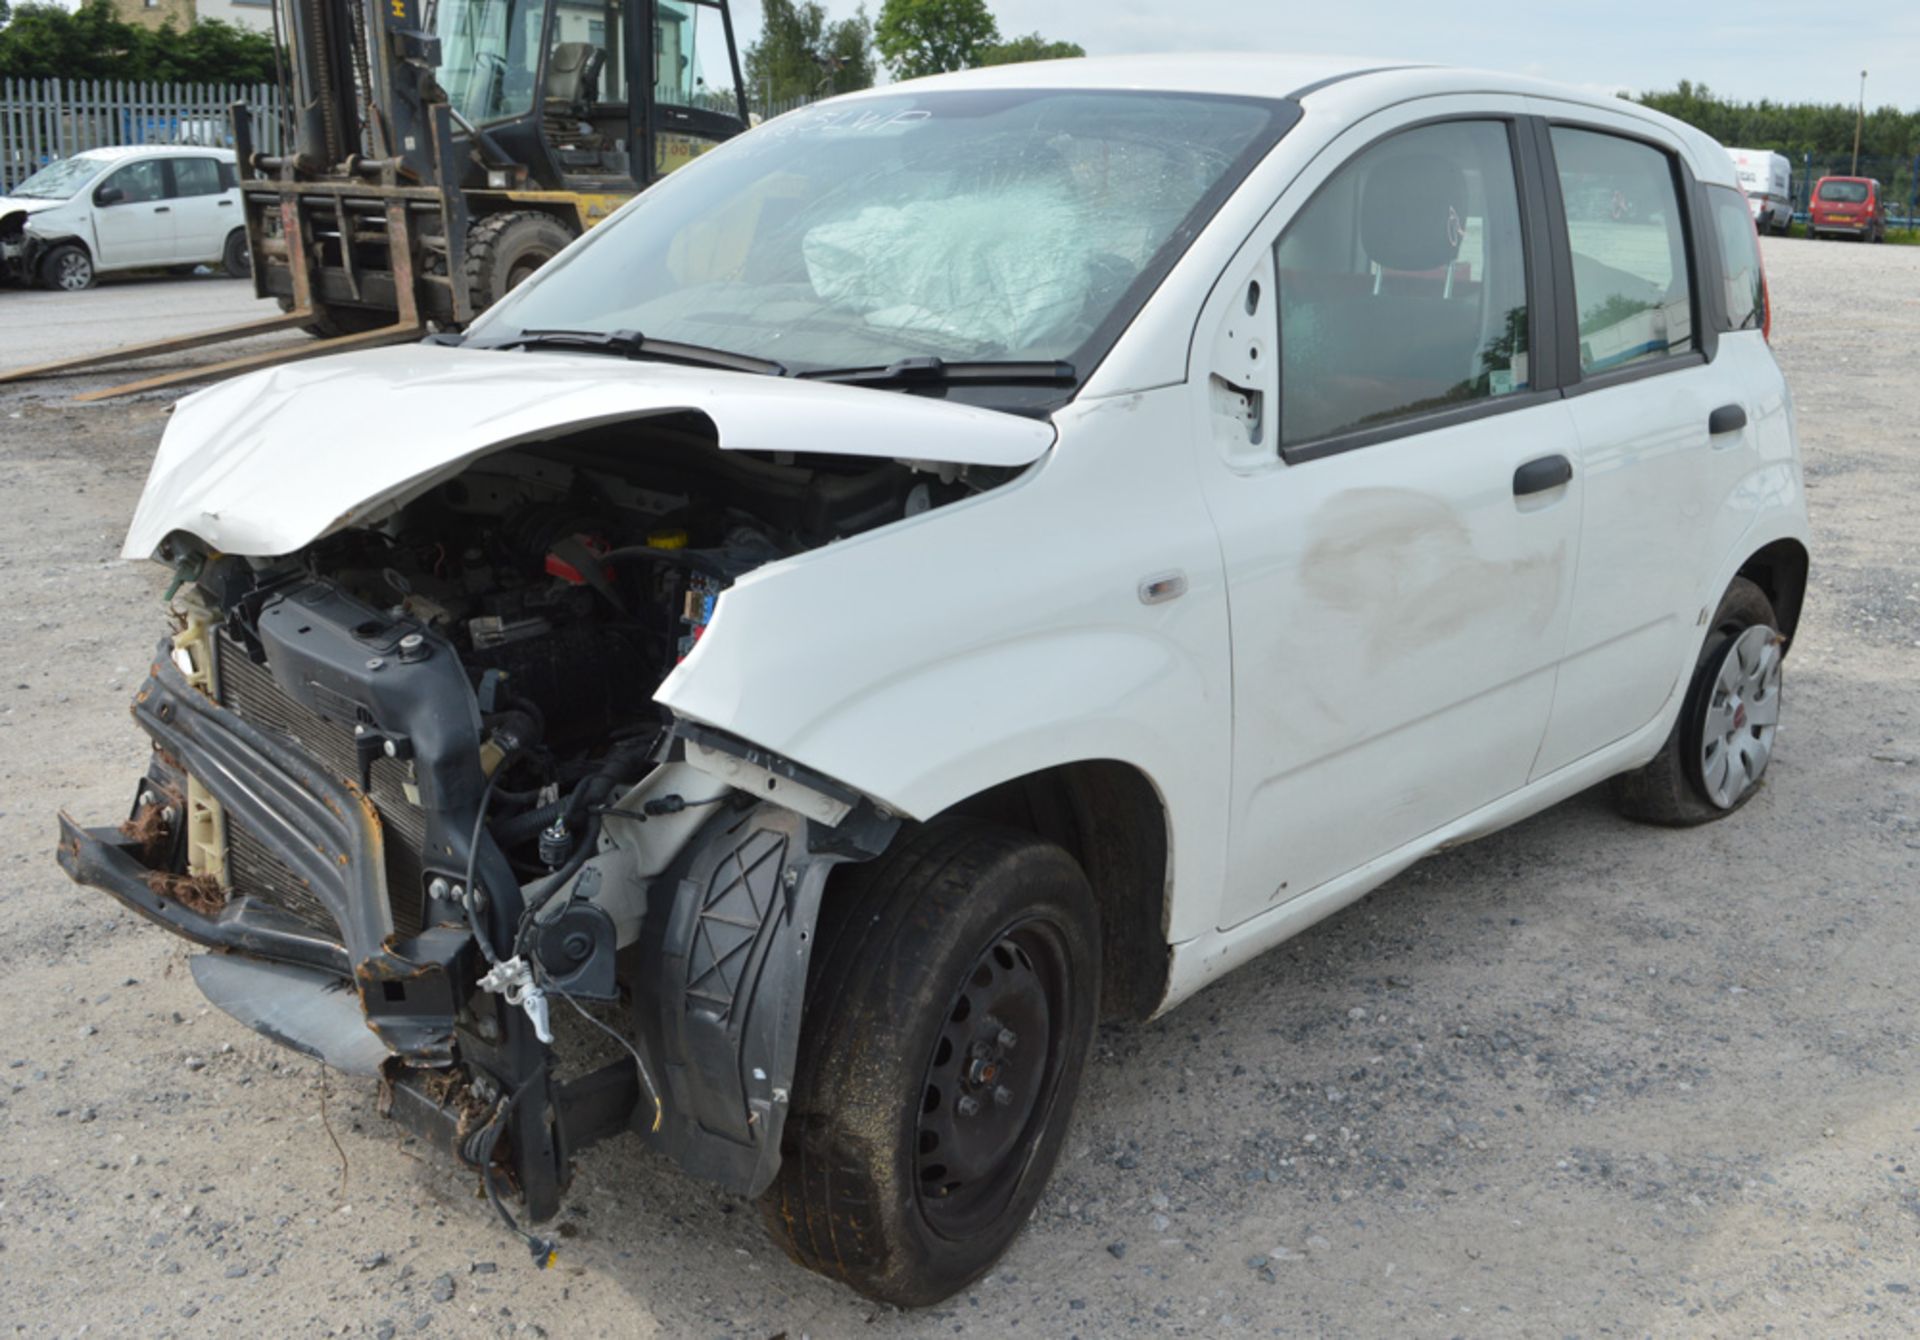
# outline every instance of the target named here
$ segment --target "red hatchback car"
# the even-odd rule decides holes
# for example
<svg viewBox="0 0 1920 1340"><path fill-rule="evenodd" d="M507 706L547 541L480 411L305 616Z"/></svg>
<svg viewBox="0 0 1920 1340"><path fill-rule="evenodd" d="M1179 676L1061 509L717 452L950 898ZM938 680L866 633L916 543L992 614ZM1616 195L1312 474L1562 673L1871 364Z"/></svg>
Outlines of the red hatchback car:
<svg viewBox="0 0 1920 1340"><path fill-rule="evenodd" d="M1809 238L1816 238L1824 234L1852 236L1864 241L1883 242L1886 235L1885 193L1879 182L1873 178L1830 176L1819 179L1814 189L1809 210Z"/></svg>

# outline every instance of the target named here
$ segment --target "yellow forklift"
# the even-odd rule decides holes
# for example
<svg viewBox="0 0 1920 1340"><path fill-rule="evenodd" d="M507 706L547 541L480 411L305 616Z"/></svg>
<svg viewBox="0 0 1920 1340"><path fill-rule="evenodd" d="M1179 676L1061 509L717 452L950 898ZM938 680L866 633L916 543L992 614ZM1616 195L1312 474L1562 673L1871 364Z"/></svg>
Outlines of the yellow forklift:
<svg viewBox="0 0 1920 1340"><path fill-rule="evenodd" d="M419 338L430 327L456 330L637 191L747 126L742 77L728 0L275 0L276 38L287 54L278 82L288 123L283 155L257 153L250 110L234 105L233 129L255 293L278 301L282 316L8 372L0 382L66 373L291 329L318 337L310 344L170 372L80 397L91 399L224 376L329 352Z"/></svg>

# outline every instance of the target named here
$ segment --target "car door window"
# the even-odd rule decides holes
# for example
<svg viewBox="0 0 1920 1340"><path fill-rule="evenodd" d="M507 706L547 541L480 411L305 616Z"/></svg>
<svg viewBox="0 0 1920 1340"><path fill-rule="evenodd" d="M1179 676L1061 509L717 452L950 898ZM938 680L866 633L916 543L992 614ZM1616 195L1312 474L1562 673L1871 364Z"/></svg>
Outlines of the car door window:
<svg viewBox="0 0 1920 1340"><path fill-rule="evenodd" d="M155 159L129 164L115 171L103 184L102 189L116 188L122 193L118 204L128 204L158 201L165 197L165 185L162 161Z"/></svg>
<svg viewBox="0 0 1920 1340"><path fill-rule="evenodd" d="M1711 187L1708 191L1721 265L1724 300L1724 323L1721 328L1730 331L1761 329L1764 325L1766 297L1755 229L1744 199L1739 191L1723 187Z"/></svg>
<svg viewBox="0 0 1920 1340"><path fill-rule="evenodd" d="M1550 130L1571 247L1582 374L1590 375L1690 352L1697 348L1686 234L1673 158L1655 147L1620 136L1575 127L1555 126Z"/></svg>
<svg viewBox="0 0 1920 1340"><path fill-rule="evenodd" d="M211 158L180 158L173 161L176 196L186 197L221 194L223 188L219 161Z"/></svg>
<svg viewBox="0 0 1920 1340"><path fill-rule="evenodd" d="M1280 428L1283 448L1528 388L1528 299L1523 238L1508 124L1497 121L1455 121L1412 128L1378 142L1338 169L1293 219L1276 244L1280 335Z"/></svg>

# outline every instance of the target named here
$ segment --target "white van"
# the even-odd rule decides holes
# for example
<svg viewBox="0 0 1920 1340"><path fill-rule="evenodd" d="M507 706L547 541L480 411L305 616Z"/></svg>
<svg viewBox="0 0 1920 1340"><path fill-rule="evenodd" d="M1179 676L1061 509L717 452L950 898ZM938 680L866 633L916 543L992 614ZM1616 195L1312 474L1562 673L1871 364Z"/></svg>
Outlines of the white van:
<svg viewBox="0 0 1920 1340"><path fill-rule="evenodd" d="M1747 196L1756 226L1762 232L1786 234L1792 221L1793 209L1790 184L1791 164L1786 155L1766 150L1730 148L1726 150L1734 163L1739 184Z"/></svg>

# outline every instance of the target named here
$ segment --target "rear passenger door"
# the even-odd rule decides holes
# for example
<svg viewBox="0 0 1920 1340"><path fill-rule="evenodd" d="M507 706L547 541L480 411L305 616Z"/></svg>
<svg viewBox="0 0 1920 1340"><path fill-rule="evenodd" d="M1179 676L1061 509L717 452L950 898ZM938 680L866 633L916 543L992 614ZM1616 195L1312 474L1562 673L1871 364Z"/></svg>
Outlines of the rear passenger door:
<svg viewBox="0 0 1920 1340"><path fill-rule="evenodd" d="M174 263L215 262L220 258L227 233L240 223L239 209L225 187L219 160L209 157L178 157L170 159L176 220Z"/></svg>
<svg viewBox="0 0 1920 1340"><path fill-rule="evenodd" d="M1754 382L1736 371L1737 359L1709 359L1716 345L1704 282L1706 253L1698 192L1676 146L1645 121L1587 108L1535 102L1541 116L1557 268L1575 310L1561 331L1569 408L1576 434L1585 510L1581 563L1573 600L1570 638L1551 721L1532 775L1544 776L1654 722L1685 677L1717 592L1707 590L1733 538L1724 504L1753 459Z"/></svg>
<svg viewBox="0 0 1920 1340"><path fill-rule="evenodd" d="M1230 268L1202 316L1194 390L1204 438L1202 481L1221 542L1230 606L1234 728L1229 882L1218 924L1230 927L1383 857L1524 785L1548 719L1577 563L1581 489L1571 424L1534 331L1551 325L1552 296L1537 231L1544 211L1518 99L1427 99L1366 120L1334 141L1283 194L1268 224Z"/></svg>

